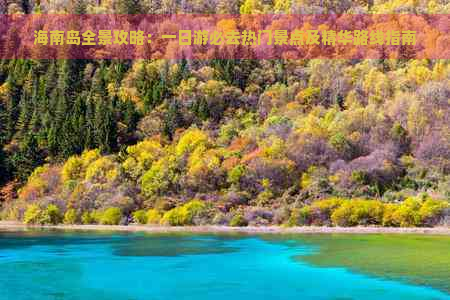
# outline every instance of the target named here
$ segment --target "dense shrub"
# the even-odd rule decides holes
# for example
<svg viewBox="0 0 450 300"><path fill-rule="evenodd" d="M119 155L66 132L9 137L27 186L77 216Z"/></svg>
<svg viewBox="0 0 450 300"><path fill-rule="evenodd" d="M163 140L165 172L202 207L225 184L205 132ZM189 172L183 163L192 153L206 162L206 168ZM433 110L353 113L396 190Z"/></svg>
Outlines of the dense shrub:
<svg viewBox="0 0 450 300"><path fill-rule="evenodd" d="M135 223L142 224L147 224L148 219L147 214L145 210L139 210L134 212L133 211L132 217L133 215L133 220Z"/></svg>
<svg viewBox="0 0 450 300"><path fill-rule="evenodd" d="M330 219L332 214L334 210L341 206L344 200L340 198L330 198L324 200L313 202L310 206L311 212L312 224L317 225L331 225Z"/></svg>
<svg viewBox="0 0 450 300"><path fill-rule="evenodd" d="M16 205L11 204L13 203L4 203L2 207L2 211L0 213L0 219L3 220L17 221L21 219L21 213L22 209L21 209ZM24 208L23 212L25 210Z"/></svg>
<svg viewBox="0 0 450 300"><path fill-rule="evenodd" d="M353 200L335 198L317 201L300 209L294 209L291 214L287 224L290 226L316 224L331 224L337 226L378 225L398 227L427 226L437 225L450 205L445 201L434 200L428 197L424 199L417 197L409 197L399 204L389 203L384 203L378 200L353 199Z"/></svg>
<svg viewBox="0 0 450 300"><path fill-rule="evenodd" d="M46 224L50 224L55 225L59 224L63 220L63 216L60 210L56 205L52 204L49 204L45 210L43 210L43 211L41 223Z"/></svg>
<svg viewBox="0 0 450 300"><path fill-rule="evenodd" d="M382 223L384 208L383 204L381 202L374 200L348 200L343 202L341 206L333 211L331 218L334 225L341 226L371 225L376 225Z"/></svg>
<svg viewBox="0 0 450 300"><path fill-rule="evenodd" d="M152 139L150 140L145 140L133 146L129 146L127 149L128 157L123 163L122 166L124 170L129 176L135 180L141 177L143 173L149 169L154 161L161 155L162 149L162 145L156 140Z"/></svg>
<svg viewBox="0 0 450 300"><path fill-rule="evenodd" d="M305 207L298 209L293 209L289 217L287 224L289 226L293 226L310 225L312 221L311 208L310 206L305 206Z"/></svg>
<svg viewBox="0 0 450 300"><path fill-rule="evenodd" d="M95 223L95 220L91 213L88 211L86 211L82 214L81 219L82 224L87 225Z"/></svg>
<svg viewBox="0 0 450 300"><path fill-rule="evenodd" d="M227 175L227 179L230 184L238 185L240 181L240 180L245 173L245 166L242 165L238 165L236 166L230 170L229 171Z"/></svg>
<svg viewBox="0 0 450 300"><path fill-rule="evenodd" d="M18 191L18 195L19 199L29 202L34 202L52 193L57 192L59 187L60 181L60 168L56 166L45 165L35 169L28 179L25 185Z"/></svg>
<svg viewBox="0 0 450 300"><path fill-rule="evenodd" d="M83 163L80 157L78 156L72 156L67 160L62 169L62 179L64 183L66 183L70 181L74 181L83 179L84 177Z"/></svg>
<svg viewBox="0 0 450 300"><path fill-rule="evenodd" d="M199 218L206 213L207 209L206 205L203 201L197 200L193 200L181 206L172 209L164 214L161 220L161 224L168 225L176 226L191 225L195 225L196 218Z"/></svg>
<svg viewBox="0 0 450 300"><path fill-rule="evenodd" d="M190 129L184 132L184 133L178 142L176 146L176 152L177 156L180 156L187 153L191 152L197 148L198 147L207 145L208 141L208 136L202 131L196 128L190 128Z"/></svg>
<svg viewBox="0 0 450 300"><path fill-rule="evenodd" d="M244 227L248 225L248 221L240 214L235 214L230 221L229 225L233 227Z"/></svg>
<svg viewBox="0 0 450 300"><path fill-rule="evenodd" d="M175 156L166 156L153 163L151 167L143 176L141 182L141 187L142 191L145 196L150 197L160 194L167 191L170 187L177 179L176 169L178 164L177 160Z"/></svg>
<svg viewBox="0 0 450 300"><path fill-rule="evenodd" d="M101 221L103 216L104 210L98 209L97 209L89 212L89 216L90 218L91 224L101 224Z"/></svg>
<svg viewBox="0 0 450 300"><path fill-rule="evenodd" d="M445 201L440 201L431 199L427 199L422 205L420 209L419 210L419 214L423 225L428 226L432 226L438 224L441 218L443 217L444 211L450 207L449 203Z"/></svg>
<svg viewBox="0 0 450 300"><path fill-rule="evenodd" d="M27 207L25 212L24 215L24 220L23 220L25 224L41 224L42 216L42 209L36 204L32 204Z"/></svg>
<svg viewBox="0 0 450 300"><path fill-rule="evenodd" d="M66 224L76 224L78 220L78 218L77 213L75 209L71 208L72 209L69 209L65 212L64 217L63 223Z"/></svg>
<svg viewBox="0 0 450 300"><path fill-rule="evenodd" d="M76 181L84 179L87 167L92 163L97 160L101 157L100 151L97 149L93 150L88 150L83 152L81 156L76 155L69 158L63 166L61 172L62 180L65 185L72 181Z"/></svg>
<svg viewBox="0 0 450 300"><path fill-rule="evenodd" d="M182 206L182 211L185 224L191 224L193 225L199 222L199 219L204 216L207 212L207 207L206 203L200 200L193 200L189 202Z"/></svg>
<svg viewBox="0 0 450 300"><path fill-rule="evenodd" d="M395 218L395 212L397 211L398 207L398 205L397 204L389 203L384 206L384 212L382 221L382 225L385 226L389 227L393 227L400 226Z"/></svg>
<svg viewBox="0 0 450 300"><path fill-rule="evenodd" d="M394 224L403 227L408 227L417 226L421 225L421 219L419 214L419 210L421 206L421 202L417 199L413 198L409 198L402 202L398 207L393 214Z"/></svg>
<svg viewBox="0 0 450 300"><path fill-rule="evenodd" d="M158 210L154 209L149 209L146 213L147 223L150 224L160 224L162 216L160 212Z"/></svg>
<svg viewBox="0 0 450 300"><path fill-rule="evenodd" d="M164 214L160 221L161 225L181 226L186 225L188 225L183 222L185 221L182 210L182 207L179 207L172 209Z"/></svg>
<svg viewBox="0 0 450 300"><path fill-rule="evenodd" d="M42 224L40 225L49 224L54 225L59 224L62 220L62 215L59 208L55 205L51 204L44 209L42 209L38 204L33 204L28 206L24 214L24 220L23 220L25 224Z"/></svg>
<svg viewBox="0 0 450 300"><path fill-rule="evenodd" d="M86 170L85 179L96 183L111 182L115 180L119 175L118 164L114 162L112 158L108 157L102 157L97 160L91 163Z"/></svg>
<svg viewBox="0 0 450 300"><path fill-rule="evenodd" d="M111 207L102 212L100 217L99 219L99 223L103 225L117 225L119 224L122 217L122 213L120 209L115 207Z"/></svg>

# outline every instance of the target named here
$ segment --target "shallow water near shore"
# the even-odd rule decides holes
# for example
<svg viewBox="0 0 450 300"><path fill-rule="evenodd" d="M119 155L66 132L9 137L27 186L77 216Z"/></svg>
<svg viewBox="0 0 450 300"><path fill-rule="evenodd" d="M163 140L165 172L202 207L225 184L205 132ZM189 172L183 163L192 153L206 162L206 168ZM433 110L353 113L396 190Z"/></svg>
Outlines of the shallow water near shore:
<svg viewBox="0 0 450 300"><path fill-rule="evenodd" d="M247 299L450 299L450 236L317 234L303 235L197 234L187 233L173 233L167 234L31 230L27 231L0 231L0 299L81 299L201 299L234 300Z"/></svg>

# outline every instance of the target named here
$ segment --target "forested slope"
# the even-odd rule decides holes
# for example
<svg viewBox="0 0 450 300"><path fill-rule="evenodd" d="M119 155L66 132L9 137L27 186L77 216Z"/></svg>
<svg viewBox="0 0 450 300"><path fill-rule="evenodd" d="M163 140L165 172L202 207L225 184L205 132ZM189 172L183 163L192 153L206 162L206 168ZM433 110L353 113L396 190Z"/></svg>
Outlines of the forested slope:
<svg viewBox="0 0 450 300"><path fill-rule="evenodd" d="M134 213L135 221L176 225L210 223L240 225L251 224L335 224L339 225L376 224L403 226L433 225L445 221L450 193L450 65L448 60L322 60L0 60L0 169L3 219L19 219L31 223L61 222L65 213L65 222L106 223L128 222ZM68 3L49 1L37 3L25 1L0 3L0 10L7 13L66 12L89 13L149 13L172 12L231 13L311 12L410 13L449 12L446 1L381 1L356 3L341 1L276 1L272 3L249 0L243 2L217 1L184 1L180 3L168 1L112 1L99 4L80 0Z"/></svg>

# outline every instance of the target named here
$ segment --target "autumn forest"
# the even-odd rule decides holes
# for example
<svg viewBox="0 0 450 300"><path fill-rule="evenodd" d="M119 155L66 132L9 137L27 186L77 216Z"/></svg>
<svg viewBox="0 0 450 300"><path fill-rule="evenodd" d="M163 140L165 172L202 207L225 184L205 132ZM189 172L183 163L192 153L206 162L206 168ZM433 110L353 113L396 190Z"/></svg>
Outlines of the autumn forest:
<svg viewBox="0 0 450 300"><path fill-rule="evenodd" d="M196 225L211 224L237 226L277 224L291 226L306 225L349 226L363 225L398 226L436 226L450 223L450 64L448 60L386 59L356 60L328 59L290 60L196 60L188 59L166 60L36 60L28 59L0 60L0 219L20 221L29 224L123 224ZM1 13L159 13L163 12L236 13L402 13L441 13L450 11L448 1L319 1L315 0L269 1L252 0L178 1L173 0L51 1L5 0L0 3Z"/></svg>

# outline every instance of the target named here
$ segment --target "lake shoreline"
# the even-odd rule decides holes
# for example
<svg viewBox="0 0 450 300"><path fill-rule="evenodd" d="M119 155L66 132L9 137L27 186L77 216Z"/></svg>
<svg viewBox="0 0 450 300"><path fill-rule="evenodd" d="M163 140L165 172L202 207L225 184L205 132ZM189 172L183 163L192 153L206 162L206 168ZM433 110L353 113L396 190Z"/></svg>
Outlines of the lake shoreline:
<svg viewBox="0 0 450 300"><path fill-rule="evenodd" d="M112 231L135 232L166 233L186 232L187 233L237 233L260 234L309 234L326 233L371 234L411 234L450 235L450 227L434 227L430 228L416 227L406 228L358 226L359 227L335 227L315 226L293 227L269 226L261 226L257 227L253 226L243 227L216 226L212 225L198 226L181 226L183 227L165 226L137 225L41 225L25 225L18 222L0 221L0 229L15 230L38 229L75 230L98 231Z"/></svg>

